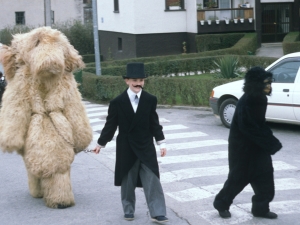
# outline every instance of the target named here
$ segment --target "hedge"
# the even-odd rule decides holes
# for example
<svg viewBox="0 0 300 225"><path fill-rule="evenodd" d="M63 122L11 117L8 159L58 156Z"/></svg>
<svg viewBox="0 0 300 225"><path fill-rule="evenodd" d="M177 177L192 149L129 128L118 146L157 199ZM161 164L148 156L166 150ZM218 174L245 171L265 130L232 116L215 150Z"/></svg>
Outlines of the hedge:
<svg viewBox="0 0 300 225"><path fill-rule="evenodd" d="M282 44L283 49L283 53L286 54L297 52L300 52L300 32L290 32L285 36L283 41Z"/></svg>
<svg viewBox="0 0 300 225"><path fill-rule="evenodd" d="M216 68L214 61L218 60L218 58L226 56L227 55L220 55L216 54L219 56L212 56L202 57L187 59L181 59L165 61L160 61L145 63L145 73L149 76L160 76L173 74L174 75L185 74L190 75L188 74L208 73L215 70ZM265 67L269 65L278 58L262 57L246 55L236 55L239 60L239 67L251 68L253 66L260 66ZM102 74L114 76L121 76L126 74L126 66L116 66L114 67L101 67ZM95 67L88 67L83 70L95 74Z"/></svg>
<svg viewBox="0 0 300 225"><path fill-rule="evenodd" d="M225 55L228 54L242 54L247 55L249 51L255 52L257 48L257 33L249 33L243 34L239 33L237 34L231 34L238 37L233 39L235 39L236 43L230 43L233 45L231 48L227 48L223 49L210 51L195 53L184 54L164 56L146 57L135 58L120 60L105 61L101 63L101 68L107 67L126 66L127 63L132 62L140 62L147 63L161 61L177 60L182 59L197 58L205 56ZM95 67L95 63L88 63L86 67ZM198 40L198 36L203 36L198 34L196 37L196 41ZM211 38L217 34L210 34Z"/></svg>
<svg viewBox="0 0 300 225"><path fill-rule="evenodd" d="M175 77L150 77L145 80L145 90L150 93L157 96L158 104L179 105L208 106L209 104L209 97L212 89L217 86L234 80L222 79L204 79L190 78L183 81L181 78ZM99 102L108 102L126 90L127 86L122 77L108 76L98 76L86 73L84 73L82 83L81 94L82 92L83 97L89 100Z"/></svg>

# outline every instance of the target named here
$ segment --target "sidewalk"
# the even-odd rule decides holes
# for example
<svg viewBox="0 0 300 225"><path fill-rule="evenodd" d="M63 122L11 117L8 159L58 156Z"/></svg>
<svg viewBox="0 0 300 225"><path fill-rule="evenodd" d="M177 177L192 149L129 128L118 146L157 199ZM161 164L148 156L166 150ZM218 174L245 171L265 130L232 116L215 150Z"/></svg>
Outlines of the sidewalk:
<svg viewBox="0 0 300 225"><path fill-rule="evenodd" d="M284 55L283 53L282 44L281 42L279 43L262 43L260 48L256 50L256 56L260 56L271 57L279 58L283 56Z"/></svg>

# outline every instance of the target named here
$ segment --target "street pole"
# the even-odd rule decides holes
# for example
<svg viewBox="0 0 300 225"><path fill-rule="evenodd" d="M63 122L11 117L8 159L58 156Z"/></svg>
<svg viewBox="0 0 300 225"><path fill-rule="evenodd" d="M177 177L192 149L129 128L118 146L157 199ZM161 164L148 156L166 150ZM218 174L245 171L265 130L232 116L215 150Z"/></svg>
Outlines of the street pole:
<svg viewBox="0 0 300 225"><path fill-rule="evenodd" d="M98 25L97 8L97 0L92 0L93 16L93 25L94 43L95 58L96 70L96 75L99 76L101 75L100 56L99 42L98 29Z"/></svg>
<svg viewBox="0 0 300 225"><path fill-rule="evenodd" d="M51 27L52 23L51 25L51 0L44 0L44 9L45 13L44 11L45 15L45 26L47 26Z"/></svg>

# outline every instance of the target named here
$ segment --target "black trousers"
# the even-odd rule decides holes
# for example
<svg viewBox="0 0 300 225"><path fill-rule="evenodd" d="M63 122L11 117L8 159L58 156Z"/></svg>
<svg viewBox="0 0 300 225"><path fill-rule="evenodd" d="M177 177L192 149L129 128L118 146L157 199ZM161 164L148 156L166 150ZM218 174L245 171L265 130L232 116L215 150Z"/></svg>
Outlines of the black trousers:
<svg viewBox="0 0 300 225"><path fill-rule="evenodd" d="M220 192L216 196L213 204L216 210L229 210L230 206L232 203L234 198L250 183L255 194L253 195L252 200L252 215L257 216L263 215L269 212L269 204L273 199L275 194L274 177L273 172L269 172L257 176L250 180L248 178L241 175L237 177L234 173L229 173L229 176Z"/></svg>

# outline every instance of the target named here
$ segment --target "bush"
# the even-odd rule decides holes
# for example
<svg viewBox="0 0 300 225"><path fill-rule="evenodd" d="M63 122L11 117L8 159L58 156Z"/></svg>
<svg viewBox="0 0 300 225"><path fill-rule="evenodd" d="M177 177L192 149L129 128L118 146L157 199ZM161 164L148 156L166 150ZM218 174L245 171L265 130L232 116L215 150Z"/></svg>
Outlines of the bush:
<svg viewBox="0 0 300 225"><path fill-rule="evenodd" d="M52 26L53 28L58 30L64 33L74 47L78 51L80 55L94 54L94 46L93 29L92 24L83 24L79 21L70 21L63 23L58 23ZM7 44L5 45L10 45L12 39L12 35L20 33L26 33L35 28L36 27L31 27L22 25L18 25L10 28L9 26L0 31L0 43Z"/></svg>
<svg viewBox="0 0 300 225"><path fill-rule="evenodd" d="M221 58L216 62L215 60L214 62L217 67L217 68L219 71L219 73L217 73L217 77L222 78L228 78L226 79L240 77L240 70L238 66L238 58L235 56L226 56Z"/></svg>
<svg viewBox="0 0 300 225"><path fill-rule="evenodd" d="M290 32L285 36L283 41L282 43L283 49L283 53L286 54L297 52L300 52L300 32Z"/></svg>
<svg viewBox="0 0 300 225"><path fill-rule="evenodd" d="M199 52L209 51L222 49L229 48L235 45L245 34L241 33L231 33L227 34L212 34L198 35L196 36L197 50Z"/></svg>
<svg viewBox="0 0 300 225"><path fill-rule="evenodd" d="M10 45L14 34L26 33L35 28L33 27L32 27L21 25L17 25L12 27L10 26L8 26L1 30L0 33L0 43L7 45Z"/></svg>
<svg viewBox="0 0 300 225"><path fill-rule="evenodd" d="M66 35L70 42L79 53L80 55L93 54L94 52L94 42L93 31L93 27L91 23L84 24L83 25L81 21L73 20L75 21L69 21L62 23L57 23L52 27L55 29L59 30Z"/></svg>
<svg viewBox="0 0 300 225"><path fill-rule="evenodd" d="M180 105L209 106L209 97L212 89L217 86L234 80L226 79L200 79L194 78L184 79L176 77L150 77L145 80L145 90L150 93L156 95L158 100L158 104ZM89 74L84 72L83 75L83 80L81 92L83 97L92 101L103 102L108 102L126 90L127 86L122 77L108 76L98 76Z"/></svg>

